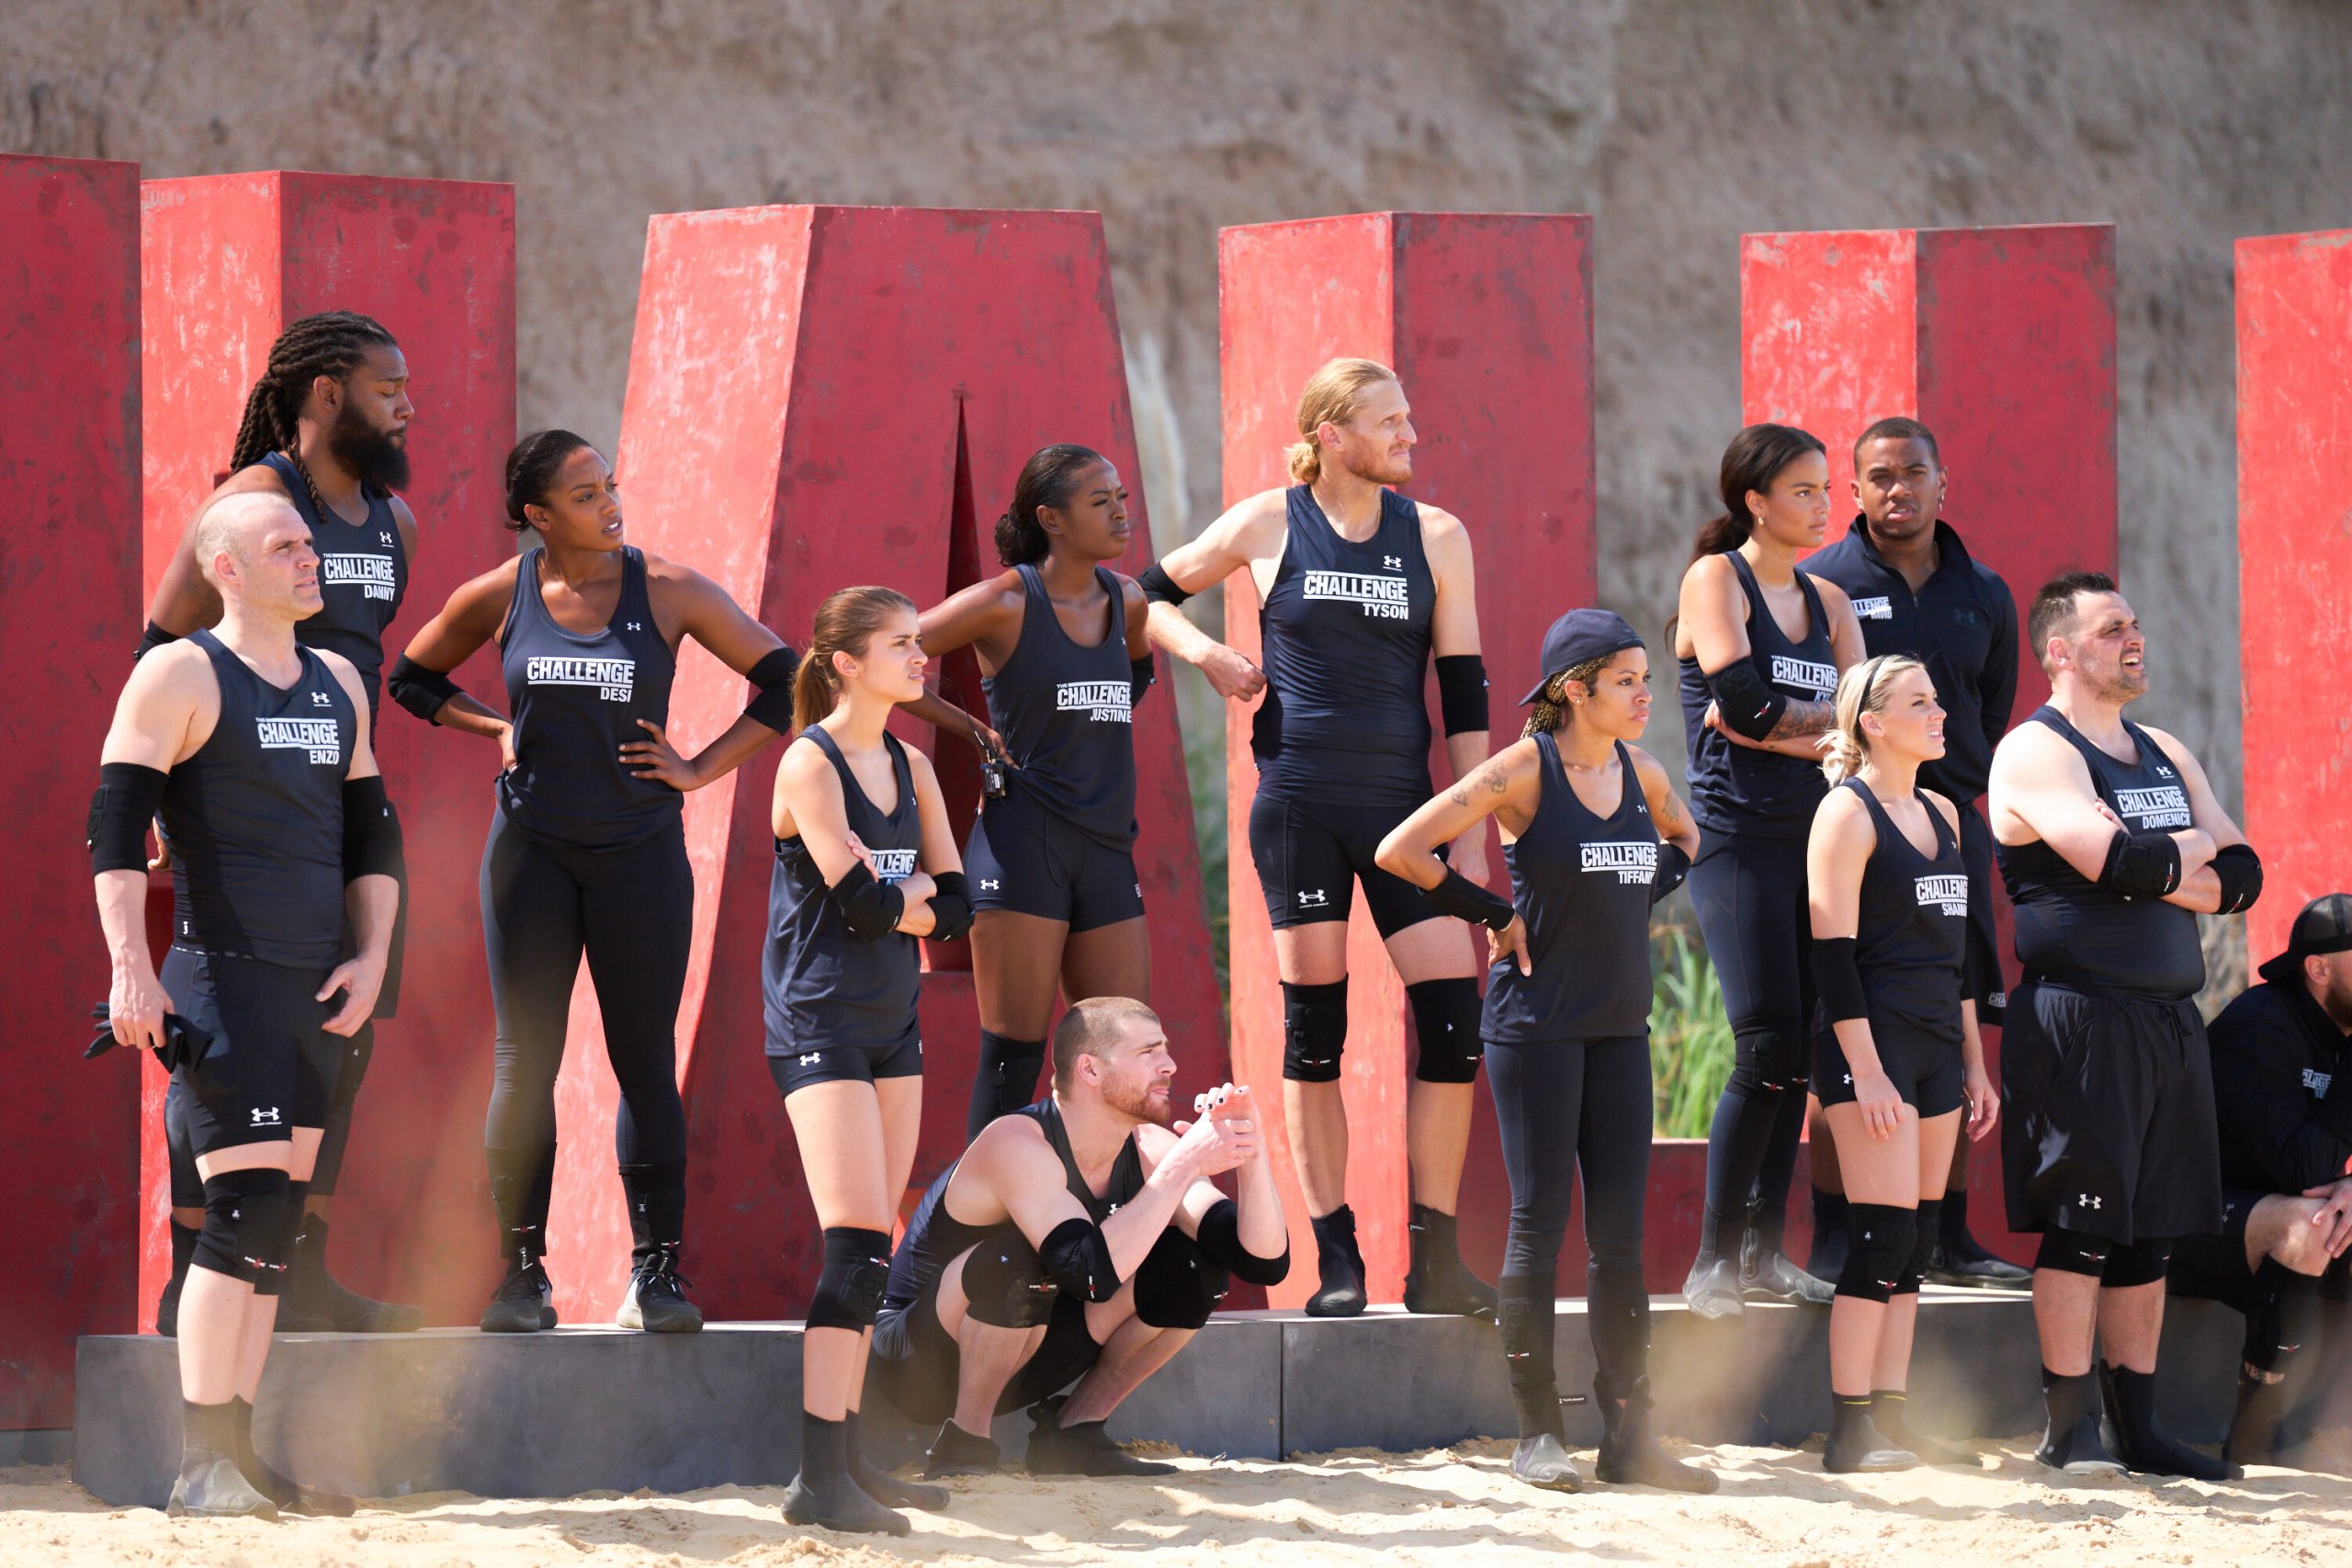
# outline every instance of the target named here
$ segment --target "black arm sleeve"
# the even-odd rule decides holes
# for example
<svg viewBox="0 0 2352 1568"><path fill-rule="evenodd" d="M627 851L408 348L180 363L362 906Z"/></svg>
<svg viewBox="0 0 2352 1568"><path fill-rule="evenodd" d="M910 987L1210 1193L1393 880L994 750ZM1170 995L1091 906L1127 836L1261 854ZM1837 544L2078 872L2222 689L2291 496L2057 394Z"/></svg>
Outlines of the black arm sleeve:
<svg viewBox="0 0 2352 1568"><path fill-rule="evenodd" d="M2179 844L2166 832L2153 830L2133 834L2119 830L2110 843L2107 857L2097 881L2098 886L2124 896L2163 897L2177 890L2182 875Z"/></svg>
<svg viewBox="0 0 2352 1568"><path fill-rule="evenodd" d="M2340 1080L2314 1102L2303 1084L2302 1070L2308 1055L2287 1000L2275 987L2259 1001L2241 998L2217 1018L2210 1032L2218 1122L2223 1142L2258 1164L2275 1190L2293 1194L2345 1177L2352 1161L2352 1089Z"/></svg>
<svg viewBox="0 0 2352 1568"><path fill-rule="evenodd" d="M1156 670L1154 658L1148 656L1143 659L1130 660L1130 682L1131 703L1139 702L1143 695L1156 682Z"/></svg>
<svg viewBox="0 0 2352 1568"><path fill-rule="evenodd" d="M364 875L381 874L400 879L404 876L401 829L380 775L359 779L346 779L343 787L343 867L346 884Z"/></svg>
<svg viewBox="0 0 2352 1568"><path fill-rule="evenodd" d="M1121 1283L1115 1274L1112 1256L1100 1227L1089 1220L1075 1218L1065 1221L1048 1235L1036 1250L1049 1275L1063 1291L1089 1303L1107 1301L1117 1292Z"/></svg>
<svg viewBox="0 0 2352 1568"><path fill-rule="evenodd" d="M1136 580L1148 601L1181 605L1193 595L1176 585L1159 563L1155 562L1142 572Z"/></svg>
<svg viewBox="0 0 2352 1568"><path fill-rule="evenodd" d="M427 723L438 724L437 714L445 705L462 693L447 673L418 665L404 654L399 658L387 677L387 688L398 705Z"/></svg>
<svg viewBox="0 0 2352 1568"><path fill-rule="evenodd" d="M1789 697L1768 684L1749 659L1742 659L1705 678L1725 725L1747 739L1760 741L1769 739L1789 705Z"/></svg>
<svg viewBox="0 0 2352 1568"><path fill-rule="evenodd" d="M145 624L141 636L134 650L134 663L156 648L179 639L176 634L170 633L150 619Z"/></svg>
<svg viewBox="0 0 2352 1568"><path fill-rule="evenodd" d="M1239 1280L1264 1287L1278 1283L1286 1277L1291 1261L1287 1241L1283 1252L1272 1258L1261 1258L1249 1251L1238 1237L1238 1206L1234 1200L1225 1199L1211 1206L1198 1224L1196 1243L1202 1255Z"/></svg>
<svg viewBox="0 0 2352 1568"><path fill-rule="evenodd" d="M1811 945L1814 983L1830 1022L1868 1018L1866 996L1857 963L1858 939L1853 937L1825 938L1814 937Z"/></svg>
<svg viewBox="0 0 2352 1568"><path fill-rule="evenodd" d="M1434 889L1425 890L1429 902L1442 913L1486 926L1498 931L1508 928L1515 913L1511 901L1470 881L1460 873L1449 868L1444 880Z"/></svg>
<svg viewBox="0 0 2352 1568"><path fill-rule="evenodd" d="M781 735L789 733L792 726L794 680L798 667L798 656L788 647L779 648L765 655L747 672L746 679L758 689L743 711L745 715Z"/></svg>
<svg viewBox="0 0 2352 1568"><path fill-rule="evenodd" d="M1667 897L1685 881L1691 865L1690 858L1679 846L1670 842L1661 841L1657 867L1651 886L1650 903L1654 906Z"/></svg>
<svg viewBox="0 0 2352 1568"><path fill-rule="evenodd" d="M133 870L144 873L147 866L147 833L166 784L166 773L140 764L116 762L100 765L100 784L93 796L85 829L85 840L91 853L93 875L113 870Z"/></svg>
<svg viewBox="0 0 2352 1568"><path fill-rule="evenodd" d="M967 878L963 872L944 872L934 875L935 891L929 902L935 925L929 938L933 941L954 941L965 936L972 925L974 914Z"/></svg>
<svg viewBox="0 0 2352 1568"><path fill-rule="evenodd" d="M1439 656L1434 661L1440 694L1441 714L1446 736L1486 730L1489 728L1488 677L1480 655Z"/></svg>
<svg viewBox="0 0 2352 1568"><path fill-rule="evenodd" d="M2241 843L2224 847L2217 852L2211 863L2220 884L2221 896L2217 913L2224 915L2241 914L2256 903L2263 887L2263 866L2252 845Z"/></svg>
<svg viewBox="0 0 2352 1568"><path fill-rule="evenodd" d="M858 862L828 891L852 933L869 942L891 933L904 913L905 897L897 886L879 883L864 862Z"/></svg>

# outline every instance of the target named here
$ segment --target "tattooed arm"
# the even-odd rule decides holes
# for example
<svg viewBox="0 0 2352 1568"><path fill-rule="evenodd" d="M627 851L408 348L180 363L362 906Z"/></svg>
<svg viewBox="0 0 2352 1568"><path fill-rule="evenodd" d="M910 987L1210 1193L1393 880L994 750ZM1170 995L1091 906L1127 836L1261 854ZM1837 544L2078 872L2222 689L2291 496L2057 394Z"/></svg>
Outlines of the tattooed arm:
<svg viewBox="0 0 2352 1568"><path fill-rule="evenodd" d="M1423 804L1382 841L1374 860L1383 868L1423 888L1433 888L1445 878L1447 867L1437 856L1438 847L1458 839L1493 815L1505 833L1513 837L1525 830L1539 797L1538 755L1532 739L1521 739L1485 761L1442 794Z"/></svg>

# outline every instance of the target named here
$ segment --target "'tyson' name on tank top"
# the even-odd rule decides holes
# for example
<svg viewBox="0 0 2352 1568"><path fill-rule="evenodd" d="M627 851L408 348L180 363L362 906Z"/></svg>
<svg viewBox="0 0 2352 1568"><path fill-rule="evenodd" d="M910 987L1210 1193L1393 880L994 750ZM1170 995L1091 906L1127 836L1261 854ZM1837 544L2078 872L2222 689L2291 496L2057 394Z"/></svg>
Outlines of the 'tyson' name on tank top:
<svg viewBox="0 0 2352 1568"><path fill-rule="evenodd" d="M1865 865L1859 893L1856 959L1871 1019L1902 1022L1933 1036L1958 1043L1961 1039L1962 976L1968 910L1968 876L1956 837L1939 810L1925 801L1936 851L1932 856L1920 853L1861 779L1850 777L1842 784L1863 799L1873 827L1876 842ZM1818 1026L1829 1027L1825 1014Z"/></svg>
<svg viewBox="0 0 2352 1568"><path fill-rule="evenodd" d="M1679 660L1679 693L1683 709L1689 761L1687 781L1693 815L1702 826L1719 833L1776 838L1804 838L1827 785L1815 761L1736 744L1702 722L1713 694L1695 657ZM1746 598L1749 661L1771 687L1796 701L1833 701L1838 674L1826 619L1813 580L1802 570L1793 573L1807 611L1807 634L1794 642L1781 630L1745 558L1736 550L1726 552Z"/></svg>
<svg viewBox="0 0 2352 1568"><path fill-rule="evenodd" d="M2154 897L2133 897L2115 893L2083 876L2043 841L2013 846L1996 844L1997 860L2015 908L2015 952L2029 977L2041 977L2085 988L2178 999L2194 994L2204 983L2205 968L2193 913ZM2117 760L2083 737L2055 707L2045 705L2029 717L2054 730L2082 755L2098 795L2132 832L2175 831L2193 826L2192 809L2183 783L2159 746L2138 726L2122 721L2139 760L2133 764Z"/></svg>
<svg viewBox="0 0 2352 1568"><path fill-rule="evenodd" d="M1261 660L1269 684L1251 732L1261 787L1343 803L1418 803L1430 794L1427 760L1431 738L1425 696L1436 588L1423 547L1418 506L1399 494L1383 489L1379 524L1371 539L1351 542L1336 532L1306 485L1286 492L1286 546L1261 608Z"/></svg>
<svg viewBox="0 0 2352 1568"><path fill-rule="evenodd" d="M990 716L1017 767L1008 775L1006 806L1037 806L1106 845L1125 850L1136 840L1136 777L1125 603L1120 581L1105 569L1095 571L1111 604L1107 633L1095 646L1080 645L1064 630L1035 566L1017 567L1025 595L1020 637L1002 668L981 682Z"/></svg>
<svg viewBox="0 0 2352 1568"><path fill-rule="evenodd" d="M289 457L274 451L260 459L277 477L311 533L320 561L319 581L323 608L296 626L296 637L303 645L334 650L351 661L360 675L372 710L380 705L383 631L396 615L407 590L410 567L388 493L369 484L362 487L368 511L365 522L354 525L333 513L322 514L313 503L311 487Z"/></svg>

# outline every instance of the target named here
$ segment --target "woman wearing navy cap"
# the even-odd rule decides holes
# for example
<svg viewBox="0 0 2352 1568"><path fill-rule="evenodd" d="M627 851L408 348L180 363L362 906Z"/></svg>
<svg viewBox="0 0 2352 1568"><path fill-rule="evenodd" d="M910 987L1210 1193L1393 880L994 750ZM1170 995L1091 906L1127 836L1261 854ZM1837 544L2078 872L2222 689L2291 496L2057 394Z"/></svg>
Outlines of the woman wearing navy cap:
<svg viewBox="0 0 2352 1568"><path fill-rule="evenodd" d="M1423 805L1381 843L1378 864L1425 889L1436 908L1488 926L1491 964L1481 1022L1485 1054L1513 1198L1498 1307L1502 1343L1521 1427L1512 1472L1537 1486L1573 1491L1582 1483L1564 1448L1553 1352L1555 1277L1577 1166L1585 1180L1589 1314L1605 1432L1597 1465L1600 1480L1711 1493L1715 1476L1668 1457L1648 1431L1648 1301L1642 1269L1643 1218L1651 1134L1649 907L1681 882L1700 838L1661 765L1636 746L1651 711L1646 649L1622 616L1586 608L1561 616L1544 639L1542 678L1521 701L1535 705L1521 738L1453 790ZM1510 903L1447 868L1435 852L1492 814L1497 817L1514 892Z"/></svg>

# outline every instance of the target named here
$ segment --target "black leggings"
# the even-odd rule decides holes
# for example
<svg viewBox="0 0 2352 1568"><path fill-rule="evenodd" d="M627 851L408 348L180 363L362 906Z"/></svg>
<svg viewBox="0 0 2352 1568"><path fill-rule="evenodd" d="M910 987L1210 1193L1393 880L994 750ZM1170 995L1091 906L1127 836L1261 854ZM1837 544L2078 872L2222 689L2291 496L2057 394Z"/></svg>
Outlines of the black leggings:
<svg viewBox="0 0 2352 1568"><path fill-rule="evenodd" d="M1588 1314L1601 1387L1608 1397L1625 1398L1646 1370L1650 1313L1643 1272L1644 1212L1650 1157L1652 1085L1648 1042L1645 1035L1515 1045L1487 1043L1485 1055L1512 1198L1501 1285L1504 1349L1523 1426L1557 1407L1552 1367L1552 1309L1558 1254L1568 1224L1573 1184L1580 1168L1584 1184Z"/></svg>
<svg viewBox="0 0 2352 1568"><path fill-rule="evenodd" d="M1702 846L1689 878L1698 920L1723 991L1736 1046L1735 1066L1712 1122L1700 1254L1719 1257L1719 1227L1731 1219L1736 1250L1738 1218L1755 1205L1760 1242L1777 1250L1804 1116L1815 994L1809 964L1810 927L1805 873L1806 840L1721 834L1702 829Z"/></svg>

